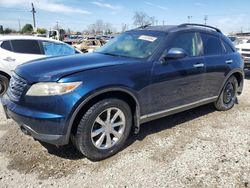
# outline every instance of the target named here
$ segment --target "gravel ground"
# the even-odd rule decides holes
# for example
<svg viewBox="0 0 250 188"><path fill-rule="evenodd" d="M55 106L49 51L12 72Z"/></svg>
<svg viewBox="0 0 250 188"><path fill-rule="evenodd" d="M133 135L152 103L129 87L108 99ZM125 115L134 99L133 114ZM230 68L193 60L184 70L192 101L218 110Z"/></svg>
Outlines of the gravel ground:
<svg viewBox="0 0 250 188"><path fill-rule="evenodd" d="M125 149L113 157L100 162L92 162L86 159L71 146L67 146L59 148L40 143L25 135L19 130L17 125L11 120L5 120L2 111L0 114L0 187L107 187L224 187L250 187L250 126L249 122L250 116L250 71L246 76L244 91L243 95L239 97L239 105L227 112L219 112L214 109L212 105L208 105L155 121L143 125L140 134L131 136Z"/></svg>

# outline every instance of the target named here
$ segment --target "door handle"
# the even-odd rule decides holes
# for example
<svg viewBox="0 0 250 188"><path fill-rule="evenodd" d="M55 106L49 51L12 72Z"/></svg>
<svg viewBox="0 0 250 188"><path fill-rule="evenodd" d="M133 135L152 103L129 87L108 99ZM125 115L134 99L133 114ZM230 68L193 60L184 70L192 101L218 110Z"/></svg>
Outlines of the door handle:
<svg viewBox="0 0 250 188"><path fill-rule="evenodd" d="M233 62L233 60L229 59L231 60L227 60L225 61L226 63L227 64L232 64Z"/></svg>
<svg viewBox="0 0 250 188"><path fill-rule="evenodd" d="M196 68L200 68L204 67L204 64L203 63L197 63L199 64L195 64L192 66Z"/></svg>
<svg viewBox="0 0 250 188"><path fill-rule="evenodd" d="M10 62L14 62L16 59L9 57L7 57L4 59L3 60Z"/></svg>

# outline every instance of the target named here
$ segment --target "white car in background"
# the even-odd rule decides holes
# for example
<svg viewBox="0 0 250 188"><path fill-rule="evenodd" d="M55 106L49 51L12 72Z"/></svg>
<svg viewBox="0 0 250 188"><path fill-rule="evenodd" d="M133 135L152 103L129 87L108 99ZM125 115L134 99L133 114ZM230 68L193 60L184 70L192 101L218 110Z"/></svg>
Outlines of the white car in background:
<svg viewBox="0 0 250 188"><path fill-rule="evenodd" d="M250 69L250 38L247 42L242 44L236 45L236 48L238 51L242 56L244 60L244 62L245 68Z"/></svg>
<svg viewBox="0 0 250 188"><path fill-rule="evenodd" d="M17 66L24 63L28 61L34 60L46 57L57 56L73 55L74 54L81 53L80 51L67 44L60 41L55 40L46 38L30 36L0 36L0 98L7 90L9 81L11 77L11 72L14 71Z"/></svg>

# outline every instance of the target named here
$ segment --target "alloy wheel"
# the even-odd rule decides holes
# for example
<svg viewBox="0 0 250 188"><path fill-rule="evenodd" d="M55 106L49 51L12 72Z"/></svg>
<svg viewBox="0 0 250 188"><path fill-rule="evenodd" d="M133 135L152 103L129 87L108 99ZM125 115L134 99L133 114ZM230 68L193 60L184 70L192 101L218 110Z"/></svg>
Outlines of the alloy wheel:
<svg viewBox="0 0 250 188"><path fill-rule="evenodd" d="M223 99L225 104L227 104L231 102L235 96L235 90L233 85L230 81L226 86L224 90L224 92Z"/></svg>
<svg viewBox="0 0 250 188"><path fill-rule="evenodd" d="M120 109L112 107L113 108L108 108L99 114L95 120L92 127L91 134L91 138L92 142L96 148L101 149L109 149L115 145L119 142L124 133L125 127L126 125L125 116L123 112Z"/></svg>

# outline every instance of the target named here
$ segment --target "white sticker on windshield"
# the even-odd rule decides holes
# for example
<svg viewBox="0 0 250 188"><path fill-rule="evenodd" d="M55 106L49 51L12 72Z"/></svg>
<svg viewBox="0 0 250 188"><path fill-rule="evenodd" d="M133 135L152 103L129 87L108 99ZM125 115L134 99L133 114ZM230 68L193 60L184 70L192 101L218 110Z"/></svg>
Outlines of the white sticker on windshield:
<svg viewBox="0 0 250 188"><path fill-rule="evenodd" d="M147 41L152 42L153 42L158 39L155 37L145 35L141 35L138 39Z"/></svg>

